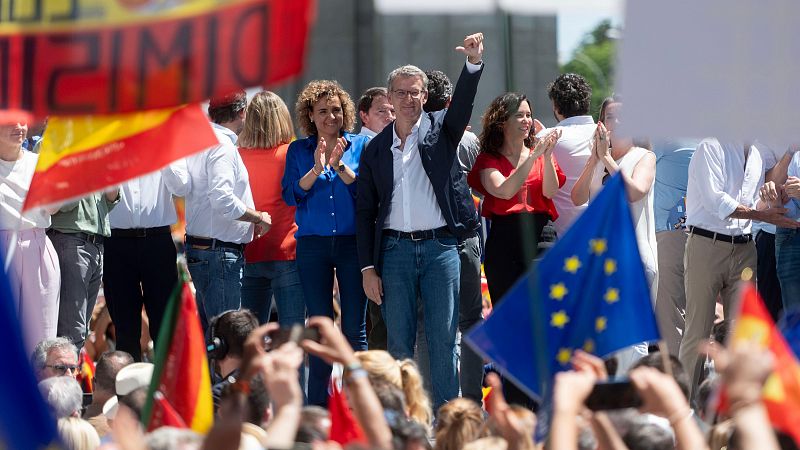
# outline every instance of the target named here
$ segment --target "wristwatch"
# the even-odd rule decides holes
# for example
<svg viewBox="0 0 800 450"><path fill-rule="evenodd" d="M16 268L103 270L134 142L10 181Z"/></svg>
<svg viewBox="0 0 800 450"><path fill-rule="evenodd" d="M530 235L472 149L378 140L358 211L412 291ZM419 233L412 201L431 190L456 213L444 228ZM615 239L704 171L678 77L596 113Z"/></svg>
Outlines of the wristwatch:
<svg viewBox="0 0 800 450"><path fill-rule="evenodd" d="M337 166L337 171L340 173L344 173L346 168L345 164L340 162L338 168Z"/></svg>

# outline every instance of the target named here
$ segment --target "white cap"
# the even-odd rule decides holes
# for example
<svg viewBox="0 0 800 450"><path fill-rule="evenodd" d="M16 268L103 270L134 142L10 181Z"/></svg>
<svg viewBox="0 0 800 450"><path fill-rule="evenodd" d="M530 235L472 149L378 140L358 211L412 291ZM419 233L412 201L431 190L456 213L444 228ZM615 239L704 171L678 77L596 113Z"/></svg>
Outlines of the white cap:
<svg viewBox="0 0 800 450"><path fill-rule="evenodd" d="M118 396L122 396L127 395L139 388L149 386L151 381L154 368L154 365L150 363L133 363L121 369L117 374L115 382L115 390L117 395L109 399L103 406L103 413L107 418L112 419L115 417L118 407Z"/></svg>

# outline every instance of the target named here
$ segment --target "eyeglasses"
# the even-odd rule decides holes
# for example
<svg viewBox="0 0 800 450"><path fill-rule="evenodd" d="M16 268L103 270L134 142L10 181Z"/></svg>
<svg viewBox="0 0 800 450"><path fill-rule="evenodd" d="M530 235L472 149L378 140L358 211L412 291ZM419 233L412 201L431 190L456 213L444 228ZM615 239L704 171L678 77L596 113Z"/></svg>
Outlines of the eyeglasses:
<svg viewBox="0 0 800 450"><path fill-rule="evenodd" d="M69 371L74 373L78 371L79 367L80 366L74 365L67 365L57 364L55 365L46 365L43 367L51 368L60 373L66 373L68 369Z"/></svg>
<svg viewBox="0 0 800 450"><path fill-rule="evenodd" d="M417 90L412 91L400 90L393 90L393 94L398 97L402 99L406 99L409 95L412 99L416 99L415 100L420 98L423 91Z"/></svg>

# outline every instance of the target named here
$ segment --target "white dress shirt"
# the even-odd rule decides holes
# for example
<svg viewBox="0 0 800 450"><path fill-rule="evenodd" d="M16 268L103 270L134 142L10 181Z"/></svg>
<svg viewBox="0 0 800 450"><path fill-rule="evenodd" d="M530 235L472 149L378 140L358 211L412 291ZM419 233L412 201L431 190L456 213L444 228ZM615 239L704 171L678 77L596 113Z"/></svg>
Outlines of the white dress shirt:
<svg viewBox="0 0 800 450"><path fill-rule="evenodd" d="M591 146L596 128L596 125L592 117L588 116L574 116L563 120L556 125L555 129L561 130L562 134L554 147L553 154L566 178L565 184L558 190L553 198L559 217L553 224L559 236L563 237L571 225L586 208L587 204L576 206L572 203L571 194L574 186L581 174L592 151ZM602 177L594 177L590 190L594 191L599 190L602 184ZM553 129L546 129L536 135L541 138Z"/></svg>
<svg viewBox="0 0 800 450"><path fill-rule="evenodd" d="M226 128L211 124L221 144L186 158L183 163L174 164L162 171L166 179L177 186L172 190L177 195L181 195L180 188L184 191L186 206L186 234L193 236L211 238L234 243L246 243L252 240L254 227L252 223L235 220L243 215L246 209L254 207L252 194L250 190L248 173L235 146L236 135ZM188 177L182 177L180 168L183 164Z"/></svg>
<svg viewBox="0 0 800 450"><path fill-rule="evenodd" d="M363 125L358 135L370 137L368 138L376 137L377 133L370 129Z"/></svg>
<svg viewBox="0 0 800 450"><path fill-rule="evenodd" d="M759 188L763 184L764 176L763 163L758 149L752 145L746 153L742 143L721 143L714 137L702 141L698 146L690 162L686 199L687 211L686 224L726 235L741 235L751 233L752 220L746 219L734 219L729 217L740 204L751 208L755 207Z"/></svg>
<svg viewBox="0 0 800 450"><path fill-rule="evenodd" d="M757 141L754 145L758 148L763 164L763 169L766 178L766 173L777 165L777 164L783 157L788 150L785 146L782 150L775 150L771 147ZM752 230L752 234L755 236L760 229L771 234L776 234L776 226L773 224L757 221L753 221Z"/></svg>
<svg viewBox="0 0 800 450"><path fill-rule="evenodd" d="M431 183L421 161L418 143L420 134L420 127L423 122L427 124L425 132L430 128L430 120L426 113L422 113L406 139L401 149L401 141L396 132L396 128L393 125L393 141L391 149L393 161L393 189L389 209L384 228L407 232L434 229L446 226L446 222L439 206Z"/></svg>
<svg viewBox="0 0 800 450"><path fill-rule="evenodd" d="M51 215L42 208L35 208L21 215L22 208L30 187L39 155L28 151L22 151L21 158L15 161L8 161L0 160L0 230L26 230L36 228L48 228L51 223Z"/></svg>
<svg viewBox="0 0 800 450"><path fill-rule="evenodd" d="M129 181L120 186L120 201L109 214L109 218L112 229L126 229L151 228L171 225L177 222L177 216L171 192L165 183L160 170Z"/></svg>

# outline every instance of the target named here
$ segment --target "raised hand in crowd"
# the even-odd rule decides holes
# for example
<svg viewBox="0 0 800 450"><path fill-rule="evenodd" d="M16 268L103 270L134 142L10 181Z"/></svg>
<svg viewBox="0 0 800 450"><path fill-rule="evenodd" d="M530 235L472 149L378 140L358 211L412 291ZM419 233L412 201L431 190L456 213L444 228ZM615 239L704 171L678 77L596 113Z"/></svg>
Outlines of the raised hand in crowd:
<svg viewBox="0 0 800 450"><path fill-rule="evenodd" d="M392 434L384 416L382 406L369 381L367 373L362 367L353 350L345 337L329 317L315 316L308 319L308 326L316 328L320 335L320 341L303 340L301 345L308 353L316 355L330 364L337 363L341 364L345 367L344 382L348 388L348 401L371 446L377 449L392 449Z"/></svg>
<svg viewBox="0 0 800 450"><path fill-rule="evenodd" d="M481 62L482 58L484 37L482 33L477 33L467 36L464 40L463 46L456 47L455 50L460 52L466 55L469 62L473 64L477 64Z"/></svg>
<svg viewBox="0 0 800 450"><path fill-rule="evenodd" d="M650 367L640 367L629 372L630 379L643 401L641 411L666 418L674 430L677 450L699 450L708 448L702 432L693 419L693 412L680 388L672 376Z"/></svg>
<svg viewBox="0 0 800 450"><path fill-rule="evenodd" d="M596 372L592 370L573 371L561 372L556 375L553 397L554 406L550 437L551 448L566 449L577 449L579 432L577 416L583 413L586 408L584 404L598 379Z"/></svg>
<svg viewBox="0 0 800 450"><path fill-rule="evenodd" d="M489 373L486 378L487 384L492 388L492 392L488 399L488 405L487 409L490 413L490 420L494 427L506 441L508 444L508 450L530 450L534 449L533 438L529 433L523 420L515 414L515 413L505 400L500 379L495 373Z"/></svg>
<svg viewBox="0 0 800 450"><path fill-rule="evenodd" d="M712 357L715 363L715 368L722 377L722 383L726 390L729 403L729 414L733 418L739 442L738 448L758 448L764 450L778 450L780 446L772 429L763 400L763 386L773 370L773 356L767 351L752 342L735 346L730 352L719 346L706 345L704 351Z"/></svg>

